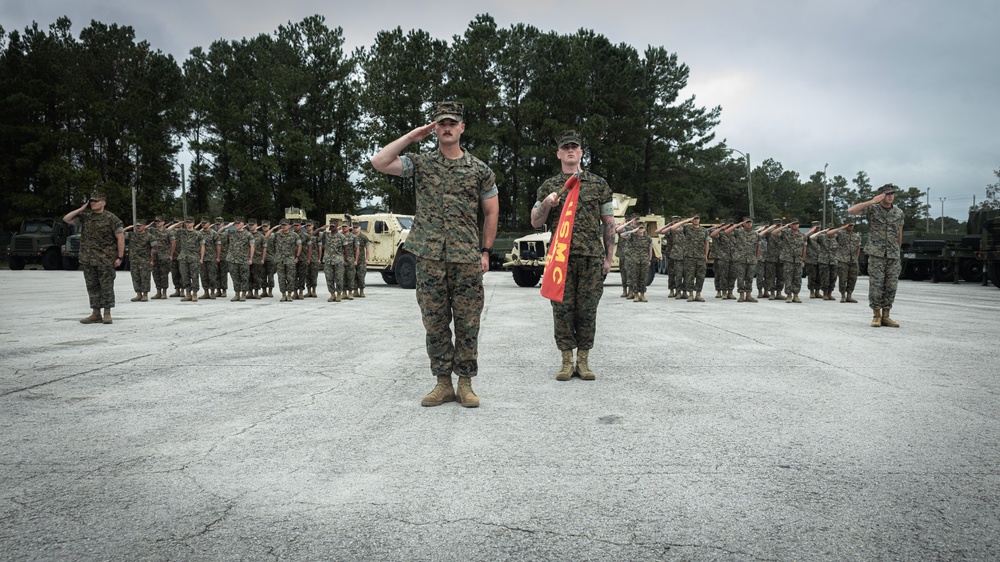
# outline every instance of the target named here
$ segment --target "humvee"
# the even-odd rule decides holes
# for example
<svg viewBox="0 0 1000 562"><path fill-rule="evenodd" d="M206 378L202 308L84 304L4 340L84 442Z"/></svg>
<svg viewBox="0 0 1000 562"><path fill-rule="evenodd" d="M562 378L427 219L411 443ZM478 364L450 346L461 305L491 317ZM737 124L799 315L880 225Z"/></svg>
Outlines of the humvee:
<svg viewBox="0 0 1000 562"><path fill-rule="evenodd" d="M378 213L352 216L349 219L363 231L370 241L370 249L367 270L379 271L385 283L392 285L397 284L402 288L414 289L416 284L416 257L405 249L405 243L413 222L413 216L390 213ZM346 215L328 215L328 217L344 218Z"/></svg>
<svg viewBox="0 0 1000 562"><path fill-rule="evenodd" d="M521 287L533 287L537 285L544 271L547 251L552 232L544 230L515 239L511 253L507 255L503 267L511 269L514 282ZM640 222L645 225L647 233L651 238L654 255L650 265L647 281L647 285L652 283L662 257L660 238L655 232L665 224L665 217L658 215L647 215L640 217ZM624 222L627 214L627 209L637 203L637 199L621 193L614 193L612 202L616 227ZM614 251L611 270L615 272L619 271L619 258Z"/></svg>

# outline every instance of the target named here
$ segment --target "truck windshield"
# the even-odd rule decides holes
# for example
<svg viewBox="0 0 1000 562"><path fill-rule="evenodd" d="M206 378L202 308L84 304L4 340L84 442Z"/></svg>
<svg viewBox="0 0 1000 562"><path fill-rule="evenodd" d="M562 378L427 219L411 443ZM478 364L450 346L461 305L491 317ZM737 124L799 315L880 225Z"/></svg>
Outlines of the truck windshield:
<svg viewBox="0 0 1000 562"><path fill-rule="evenodd" d="M53 229L51 224L45 223L25 223L23 230L24 233L51 233Z"/></svg>
<svg viewBox="0 0 1000 562"><path fill-rule="evenodd" d="M412 225L413 219L409 217L396 217L402 229L411 229Z"/></svg>

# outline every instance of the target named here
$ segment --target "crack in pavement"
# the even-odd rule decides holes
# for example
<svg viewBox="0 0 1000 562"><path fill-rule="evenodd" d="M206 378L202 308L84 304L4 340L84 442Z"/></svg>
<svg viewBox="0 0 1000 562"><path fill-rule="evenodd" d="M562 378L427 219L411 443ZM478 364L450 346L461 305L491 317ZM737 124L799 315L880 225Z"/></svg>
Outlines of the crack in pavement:
<svg viewBox="0 0 1000 562"><path fill-rule="evenodd" d="M143 355L132 357L113 363L101 365L95 368L53 379L25 387L11 390L0 393L0 398L19 393L32 390L41 387L91 373L98 372L109 367L115 367L156 355L151 353Z"/></svg>

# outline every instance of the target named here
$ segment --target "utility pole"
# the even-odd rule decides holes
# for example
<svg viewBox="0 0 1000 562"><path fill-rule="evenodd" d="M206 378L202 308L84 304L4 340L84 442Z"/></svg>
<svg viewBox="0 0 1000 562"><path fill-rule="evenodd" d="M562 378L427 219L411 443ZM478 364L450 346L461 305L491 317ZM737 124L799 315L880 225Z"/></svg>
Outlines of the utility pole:
<svg viewBox="0 0 1000 562"><path fill-rule="evenodd" d="M828 163L824 164L823 179L823 191L822 214L822 228L827 228L826 212L827 194L827 171Z"/></svg>
<svg viewBox="0 0 1000 562"><path fill-rule="evenodd" d="M941 234L944 234L944 201L946 200L946 196L945 198L939 198L939 199L941 203Z"/></svg>
<svg viewBox="0 0 1000 562"><path fill-rule="evenodd" d="M926 193L926 221L925 232L929 234L929 220L930 208L929 197L930 189L928 186Z"/></svg>
<svg viewBox="0 0 1000 562"><path fill-rule="evenodd" d="M186 189L185 166L184 164L181 164L181 177L182 199L182 219L187 219Z"/></svg>

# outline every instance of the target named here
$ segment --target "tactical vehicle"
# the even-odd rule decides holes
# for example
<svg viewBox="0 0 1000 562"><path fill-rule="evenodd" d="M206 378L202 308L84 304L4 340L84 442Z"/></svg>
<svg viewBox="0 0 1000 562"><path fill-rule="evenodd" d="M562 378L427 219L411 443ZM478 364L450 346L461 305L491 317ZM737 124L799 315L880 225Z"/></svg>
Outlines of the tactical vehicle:
<svg viewBox="0 0 1000 562"><path fill-rule="evenodd" d="M7 253L8 264L11 270L23 270L26 264L33 263L40 263L45 270L57 270L62 268L62 247L66 240L73 232L73 227L60 219L41 217L37 217L24 220L17 234L13 235Z"/></svg>
<svg viewBox="0 0 1000 562"><path fill-rule="evenodd" d="M503 267L511 270L514 281L519 287L533 287L537 285L544 271L547 250L551 237L551 231L544 230L516 239L510 253L506 257ZM647 281L647 285L652 283L662 257L660 236L654 232L666 224L664 217L659 215L647 215L640 217L640 222L645 225L647 233L651 238L654 257L650 264ZM636 204L638 200L622 193L615 193L612 200L615 224L619 225L625 221L628 208ZM613 255L611 271L619 271L618 255Z"/></svg>
<svg viewBox="0 0 1000 562"><path fill-rule="evenodd" d="M77 270L79 267L79 260L81 236L79 227L75 227L73 235L68 236L61 248L62 264L63 269L68 270Z"/></svg>
<svg viewBox="0 0 1000 562"><path fill-rule="evenodd" d="M406 249L405 243L413 222L413 216L390 213L378 213L376 214L357 215L349 218L370 240L369 258L367 264L367 270L380 272L384 281L389 285L398 284L401 288L414 289L416 284L416 257ZM344 218L346 215L328 215L328 217Z"/></svg>
<svg viewBox="0 0 1000 562"><path fill-rule="evenodd" d="M970 211L965 234L945 234L904 232L901 248L901 278L905 279L959 282L959 278L967 282L984 282L988 278L992 281L1000 272L991 273L1000 261L998 254L997 239L1000 220L1000 211Z"/></svg>

